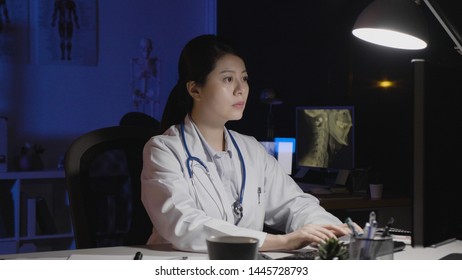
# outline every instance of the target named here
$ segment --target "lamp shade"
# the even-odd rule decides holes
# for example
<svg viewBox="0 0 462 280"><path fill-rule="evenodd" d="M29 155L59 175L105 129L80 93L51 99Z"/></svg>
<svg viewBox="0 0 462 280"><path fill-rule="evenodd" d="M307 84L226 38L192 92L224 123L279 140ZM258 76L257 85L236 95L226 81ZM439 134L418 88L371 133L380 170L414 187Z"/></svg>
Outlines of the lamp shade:
<svg viewBox="0 0 462 280"><path fill-rule="evenodd" d="M427 33L426 22L421 8L412 0L376 0L366 7L357 19L353 28L352 33L357 37L368 42L384 46L401 49L416 50L426 48L427 44Z"/></svg>

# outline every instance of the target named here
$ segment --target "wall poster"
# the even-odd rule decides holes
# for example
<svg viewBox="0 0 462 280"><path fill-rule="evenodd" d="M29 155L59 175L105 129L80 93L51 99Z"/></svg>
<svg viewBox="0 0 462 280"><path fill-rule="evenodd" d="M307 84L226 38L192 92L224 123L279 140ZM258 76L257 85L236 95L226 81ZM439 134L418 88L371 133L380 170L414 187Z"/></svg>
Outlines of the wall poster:
<svg viewBox="0 0 462 280"><path fill-rule="evenodd" d="M29 0L0 0L0 62L11 63L11 62L28 63L30 59L29 30Z"/></svg>
<svg viewBox="0 0 462 280"><path fill-rule="evenodd" d="M97 36L98 22L97 0L51 0L49 1L40 1L38 5L38 19L39 23L38 32L38 60L40 64L80 65L91 66L96 66L98 58Z"/></svg>

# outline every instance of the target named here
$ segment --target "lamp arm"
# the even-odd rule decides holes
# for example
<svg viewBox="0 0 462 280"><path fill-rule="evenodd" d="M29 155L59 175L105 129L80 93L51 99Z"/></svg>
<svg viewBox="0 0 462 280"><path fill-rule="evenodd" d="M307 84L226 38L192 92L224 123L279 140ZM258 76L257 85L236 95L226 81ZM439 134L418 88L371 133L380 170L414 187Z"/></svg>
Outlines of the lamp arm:
<svg viewBox="0 0 462 280"><path fill-rule="evenodd" d="M462 46L460 42L454 33L451 29L446 23L441 16L430 2L429 0L423 0L423 1L438 21L452 40L455 44L456 45L454 48L458 53L462 55Z"/></svg>

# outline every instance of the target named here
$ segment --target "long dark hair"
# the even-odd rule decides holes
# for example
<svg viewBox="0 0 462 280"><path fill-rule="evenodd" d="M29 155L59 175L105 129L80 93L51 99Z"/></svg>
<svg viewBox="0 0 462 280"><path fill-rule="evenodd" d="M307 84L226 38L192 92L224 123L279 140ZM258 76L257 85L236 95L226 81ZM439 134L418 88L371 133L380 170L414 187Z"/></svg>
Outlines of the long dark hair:
<svg viewBox="0 0 462 280"><path fill-rule="evenodd" d="M240 57L235 49L229 43L215 35L201 35L189 41L182 50L179 60L178 69L178 81L172 90L167 101L162 118L159 130L163 132L172 125L181 123L186 115L192 111L193 101L187 90L186 83L193 80L197 85L201 86L205 84L208 74L215 68L217 60L227 54L232 54Z"/></svg>

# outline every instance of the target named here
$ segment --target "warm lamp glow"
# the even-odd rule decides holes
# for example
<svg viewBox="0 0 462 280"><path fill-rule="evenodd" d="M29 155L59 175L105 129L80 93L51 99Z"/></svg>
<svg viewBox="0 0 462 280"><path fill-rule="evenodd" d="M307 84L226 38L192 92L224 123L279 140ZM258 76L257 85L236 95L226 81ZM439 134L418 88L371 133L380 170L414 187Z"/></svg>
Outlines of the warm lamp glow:
<svg viewBox="0 0 462 280"><path fill-rule="evenodd" d="M394 82L387 80L382 80L384 81L379 81L378 84L379 87L384 88L388 88L394 86Z"/></svg>
<svg viewBox="0 0 462 280"><path fill-rule="evenodd" d="M395 48L411 50L416 50L423 49L427 47L427 43L419 38L406 34L390 30L383 29L367 28L361 28L353 30L353 34L357 37L368 42L388 47Z"/></svg>

